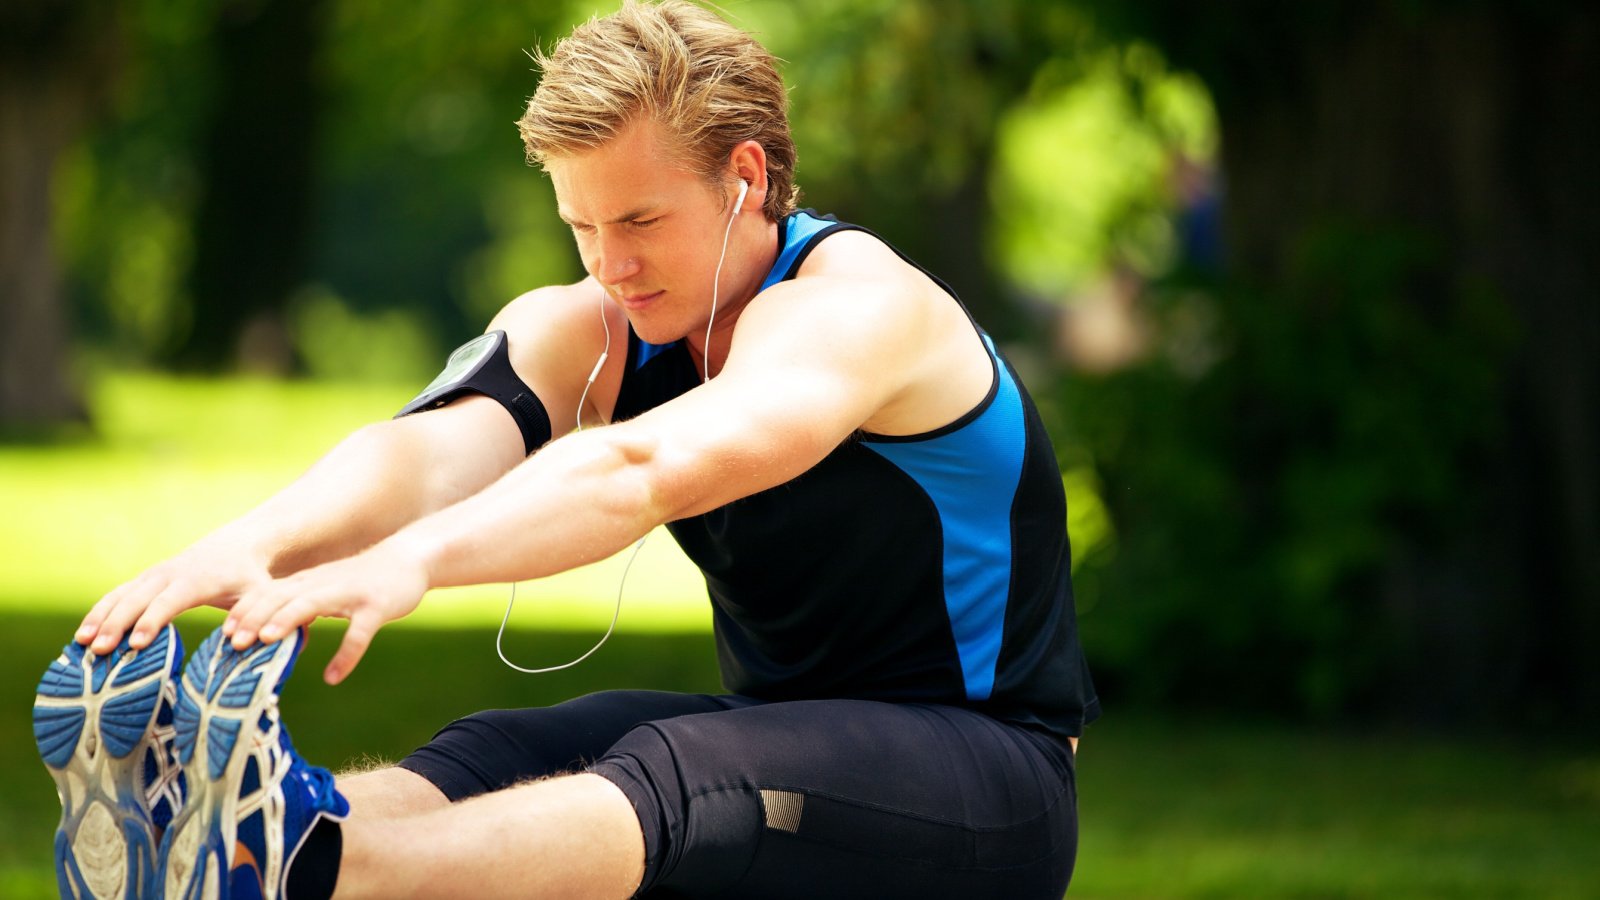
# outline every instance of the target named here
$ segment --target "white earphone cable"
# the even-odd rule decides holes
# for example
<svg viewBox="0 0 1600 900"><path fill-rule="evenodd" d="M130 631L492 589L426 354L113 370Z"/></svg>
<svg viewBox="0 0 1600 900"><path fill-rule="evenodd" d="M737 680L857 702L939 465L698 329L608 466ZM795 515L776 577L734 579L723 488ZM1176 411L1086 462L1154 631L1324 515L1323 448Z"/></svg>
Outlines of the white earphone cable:
<svg viewBox="0 0 1600 900"><path fill-rule="evenodd" d="M608 358L611 344L611 332L605 316L605 289L600 287L600 296L599 311L605 342L602 352L590 374L580 397L575 414L575 431L583 431L582 413L588 392L596 380Z"/></svg>
<svg viewBox="0 0 1600 900"><path fill-rule="evenodd" d="M525 668L510 661L503 651L503 636L516 599L516 582L511 582L507 608L496 637L496 651L503 663L517 671L529 674L539 674L557 671L575 666L596 652L611 636L620 615L620 609L626 578L635 558L648 538L648 533L635 544L633 552L629 557L620 581L612 618L607 630L597 643L584 654L565 664L541 668ZM608 358L611 341L610 329L605 317L605 291L601 287L599 309L605 341L605 345L582 391L575 415L575 431L583 431L582 412L587 395Z"/></svg>
<svg viewBox="0 0 1600 900"><path fill-rule="evenodd" d="M510 661L503 651L503 638L516 598L516 582L511 582L508 604L496 638L496 651L503 663L519 672L530 674L540 674L558 671L577 665L598 651L613 633L618 620L627 577L636 558L649 536L648 532L635 543L626 563L619 584L612 618L606 632L586 653L564 664L540 668L525 668ZM732 225L748 192L749 183L741 180L741 188L726 227L714 279L711 315L707 327L705 349L703 353L705 369L703 383L708 383L710 376L709 349L711 331L716 312L720 275L726 255ZM605 317L605 289L600 287L600 314L605 340L605 345L582 391L575 416L575 431L583 431L582 412L587 395L608 358L611 341L610 329Z"/></svg>
<svg viewBox="0 0 1600 900"><path fill-rule="evenodd" d="M648 533L636 542L625 566L622 577L619 582L613 616L605 633L589 650L580 656L566 663L554 666L539 668L525 668L510 661L504 653L502 644L504 632L516 599L516 582L510 584L511 591L506 612L502 620L496 642L497 654L506 665L520 672L528 674L541 674L567 669L580 663L598 651L613 633L620 615L620 608L628 573L635 559L648 538Z"/></svg>
<svg viewBox="0 0 1600 900"><path fill-rule="evenodd" d="M729 216L713 281L713 295L711 309L702 353L704 370L703 384L708 383L711 376L710 369L710 340L717 309L721 273L725 259L732 225L740 210L749 188L748 182L741 180L739 193L734 206L733 214Z"/></svg>

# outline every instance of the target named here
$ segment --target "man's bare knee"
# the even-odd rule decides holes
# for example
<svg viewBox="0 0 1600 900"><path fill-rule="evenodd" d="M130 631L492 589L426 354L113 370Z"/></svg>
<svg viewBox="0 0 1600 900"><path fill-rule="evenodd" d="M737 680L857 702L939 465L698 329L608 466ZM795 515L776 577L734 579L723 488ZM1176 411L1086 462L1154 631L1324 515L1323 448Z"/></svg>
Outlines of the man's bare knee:
<svg viewBox="0 0 1600 900"><path fill-rule="evenodd" d="M338 788L350 803L352 816L363 818L398 818L429 812L449 805L449 800L440 789L425 778L409 770L393 766L363 769L358 766L355 771L341 774L337 782Z"/></svg>

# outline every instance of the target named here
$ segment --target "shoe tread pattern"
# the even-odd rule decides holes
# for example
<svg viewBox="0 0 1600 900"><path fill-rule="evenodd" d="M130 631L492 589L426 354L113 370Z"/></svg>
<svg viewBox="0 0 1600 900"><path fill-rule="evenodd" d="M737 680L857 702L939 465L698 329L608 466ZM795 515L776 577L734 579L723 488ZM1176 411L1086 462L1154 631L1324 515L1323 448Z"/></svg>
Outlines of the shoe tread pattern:
<svg viewBox="0 0 1600 900"><path fill-rule="evenodd" d="M76 642L67 644L39 681L33 712L34 736L42 759L55 779L62 803L62 817L54 841L58 887L63 897L136 897L144 895L154 873L156 838L147 787L154 764L150 755L166 752L157 724L166 711L162 703L168 698L179 651L176 633L170 626L161 630L149 646L135 651L125 637L111 653L96 656Z"/></svg>

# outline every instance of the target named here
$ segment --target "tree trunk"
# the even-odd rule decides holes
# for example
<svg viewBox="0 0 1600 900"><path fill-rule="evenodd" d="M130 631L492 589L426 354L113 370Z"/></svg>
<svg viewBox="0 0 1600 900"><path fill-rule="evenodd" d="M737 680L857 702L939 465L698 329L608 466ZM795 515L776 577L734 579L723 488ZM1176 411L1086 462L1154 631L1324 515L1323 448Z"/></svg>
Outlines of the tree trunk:
<svg viewBox="0 0 1600 900"><path fill-rule="evenodd" d="M986 145L973 148L974 159L959 184L939 194L912 193L872 183L859 183L837 194L851 199L851 203L833 210L842 218L872 228L951 287L981 327L1003 341L1018 338L1025 324L1015 304L996 290L1002 279L996 274L985 240L991 214L987 181L994 147ZM940 223L930 228L928 222Z"/></svg>
<svg viewBox="0 0 1600 900"><path fill-rule="evenodd" d="M117 58L117 30L109 3L52 4L36 3L7 8L0 16L0 428L30 430L85 418L84 406L71 376L68 317L53 240L54 218L53 185L56 162L96 108Z"/></svg>
<svg viewBox="0 0 1600 900"><path fill-rule="evenodd" d="M221 5L210 44L215 48L218 84L201 158L201 196L195 220L195 257L190 279L194 310L191 329L170 360L183 368L215 371L242 360L251 367L282 371L294 362L282 320L286 304L309 274L316 146L317 77L316 61L322 0L227 0Z"/></svg>
<svg viewBox="0 0 1600 900"><path fill-rule="evenodd" d="M1433 237L1440 249L1438 266L1406 298L1431 313L1449 308L1462 293L1486 285L1511 311L1518 331L1502 374L1502 434L1458 490L1479 493L1485 501L1476 519L1456 525L1446 545L1407 539L1387 577L1385 613L1403 648L1392 674L1403 713L1460 721L1507 713L1570 721L1600 705L1600 522L1600 244L1596 232L1600 182L1588 153L1594 144L1593 97L1600 95L1600 15L1585 9L1527 12L1500 3L1434 7L1414 19L1385 6L1354 21L1285 24L1271 15L1242 30L1233 51L1176 53L1214 86L1223 136L1231 263L1236 274L1262 285L1281 285L1309 233L1330 221L1410 228Z"/></svg>

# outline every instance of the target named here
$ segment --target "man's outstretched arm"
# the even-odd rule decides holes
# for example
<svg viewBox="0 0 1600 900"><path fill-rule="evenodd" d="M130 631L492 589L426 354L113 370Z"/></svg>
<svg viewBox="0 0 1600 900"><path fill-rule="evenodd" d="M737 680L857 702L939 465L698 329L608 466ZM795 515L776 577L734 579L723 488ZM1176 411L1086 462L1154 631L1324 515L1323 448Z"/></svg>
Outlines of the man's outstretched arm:
<svg viewBox="0 0 1600 900"><path fill-rule="evenodd" d="M662 522L694 515L792 479L817 463L892 400L903 387L917 336L915 308L885 301L895 287L861 283L821 285L815 291L772 289L759 306L746 309L727 365L714 380L628 422L566 436L512 470L490 488L408 526L366 552L251 589L223 625L238 648L259 639L272 641L319 616L347 617L352 622L325 676L336 683L354 667L379 627L412 611L428 588L541 577L609 556Z"/></svg>
<svg viewBox="0 0 1600 900"><path fill-rule="evenodd" d="M100 654L112 650L131 626L133 647L145 647L162 625L184 610L203 605L227 606L252 585L361 551L413 521L481 489L520 461L521 437L510 417L488 398L471 396L435 412L364 426L344 440L294 482L245 515L217 529L177 555L150 568L106 594L87 614L74 638ZM454 436L475 434L488 438L466 441Z"/></svg>
<svg viewBox="0 0 1600 900"><path fill-rule="evenodd" d="M409 523L483 489L523 460L524 441L514 420L495 400L472 394L433 411L365 426L346 439L296 481L241 518L218 529L178 555L156 565L108 593L89 611L75 638L100 653L109 652L131 627L133 647L144 647L166 623L182 611L202 605L227 607L253 586L362 551ZM593 295L564 285L530 292L507 305L489 327L511 333L512 364L525 383L545 402L555 435L570 429L580 391L604 337L593 325Z"/></svg>

